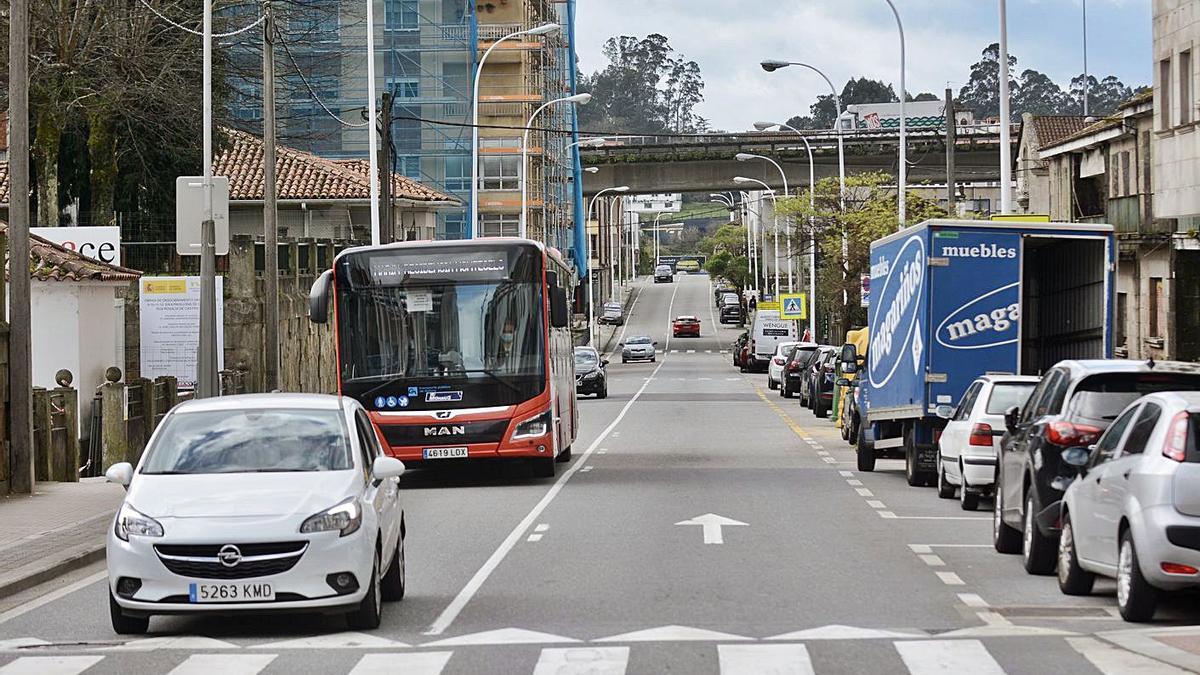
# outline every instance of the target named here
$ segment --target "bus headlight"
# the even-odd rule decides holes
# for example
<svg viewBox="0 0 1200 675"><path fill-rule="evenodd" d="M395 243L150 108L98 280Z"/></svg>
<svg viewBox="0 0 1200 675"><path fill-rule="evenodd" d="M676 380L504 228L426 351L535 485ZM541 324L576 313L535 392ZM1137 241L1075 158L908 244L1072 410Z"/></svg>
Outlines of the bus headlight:
<svg viewBox="0 0 1200 675"><path fill-rule="evenodd" d="M547 410L541 414L518 423L512 435L512 439L515 440L540 437L546 435L549 431L551 423L551 411Z"/></svg>

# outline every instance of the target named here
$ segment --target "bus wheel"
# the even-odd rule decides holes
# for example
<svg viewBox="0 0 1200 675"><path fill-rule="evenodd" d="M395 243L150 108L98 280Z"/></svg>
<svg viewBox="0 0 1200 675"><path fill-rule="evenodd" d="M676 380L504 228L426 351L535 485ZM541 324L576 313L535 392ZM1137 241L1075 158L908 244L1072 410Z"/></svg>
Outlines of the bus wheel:
<svg viewBox="0 0 1200 675"><path fill-rule="evenodd" d="M572 448L567 446L557 457L557 462L562 463L566 463L571 461L572 457Z"/></svg>
<svg viewBox="0 0 1200 675"><path fill-rule="evenodd" d="M538 478L551 478L555 476L556 472L556 466L557 462L554 457L548 457L544 458L536 458L531 460L533 472L534 476Z"/></svg>

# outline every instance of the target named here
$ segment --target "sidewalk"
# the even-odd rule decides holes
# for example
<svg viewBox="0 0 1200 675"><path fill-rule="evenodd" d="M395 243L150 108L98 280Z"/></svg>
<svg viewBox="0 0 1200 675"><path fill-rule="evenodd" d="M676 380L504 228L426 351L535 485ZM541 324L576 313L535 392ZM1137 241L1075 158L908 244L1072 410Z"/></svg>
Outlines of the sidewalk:
<svg viewBox="0 0 1200 675"><path fill-rule="evenodd" d="M1098 637L1127 650L1195 672L1200 672L1200 626L1179 626L1177 627L1152 627L1114 631L1098 634Z"/></svg>
<svg viewBox="0 0 1200 675"><path fill-rule="evenodd" d="M105 534L115 512L124 497L124 488L100 479L85 479L78 483L38 482L33 495L13 495L0 498L0 530L5 536L0 542L0 598L14 594L65 573L104 558Z"/></svg>

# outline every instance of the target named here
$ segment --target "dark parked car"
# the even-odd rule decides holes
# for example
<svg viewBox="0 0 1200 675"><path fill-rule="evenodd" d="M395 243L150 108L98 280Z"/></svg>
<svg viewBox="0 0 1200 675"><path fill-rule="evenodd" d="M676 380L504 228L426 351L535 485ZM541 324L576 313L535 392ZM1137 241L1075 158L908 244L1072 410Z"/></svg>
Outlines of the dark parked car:
<svg viewBox="0 0 1200 675"><path fill-rule="evenodd" d="M806 408L813 409L813 384L817 379L816 374L829 354L836 352L836 348L826 345L822 345L804 367L801 379L801 387L799 391L801 405Z"/></svg>
<svg viewBox="0 0 1200 675"><path fill-rule="evenodd" d="M745 360L748 351L749 337L749 332L745 331L739 335L737 339L732 343L731 348L733 356L733 365L740 368L744 372L746 365Z"/></svg>
<svg viewBox="0 0 1200 675"><path fill-rule="evenodd" d="M718 319L721 324L734 324L743 322L744 318L744 313L740 304L726 304L721 306Z"/></svg>
<svg viewBox="0 0 1200 675"><path fill-rule="evenodd" d="M1005 414L1006 432L1001 441L993 519L993 547L1001 553L1022 553L1026 570L1037 575L1054 572L1058 551L1060 500L1077 471L1061 459L1066 449L1092 446L1122 410L1144 394L1163 391L1200 389L1200 366L1191 363L1115 360L1061 361L1048 371L1023 406L1009 408Z"/></svg>
<svg viewBox="0 0 1200 675"><path fill-rule="evenodd" d="M783 398L792 398L799 394L807 367L819 352L819 345L803 344L793 348L784 364L780 393Z"/></svg>
<svg viewBox="0 0 1200 675"><path fill-rule="evenodd" d="M832 407L835 388L836 370L839 349L832 347L822 349L808 370L808 406L813 412L816 417L823 418L827 417Z"/></svg>
<svg viewBox="0 0 1200 675"><path fill-rule="evenodd" d="M602 399L607 397L607 377L606 368L608 361L602 358L595 348L588 346L579 346L574 349L576 384L576 394L593 394Z"/></svg>

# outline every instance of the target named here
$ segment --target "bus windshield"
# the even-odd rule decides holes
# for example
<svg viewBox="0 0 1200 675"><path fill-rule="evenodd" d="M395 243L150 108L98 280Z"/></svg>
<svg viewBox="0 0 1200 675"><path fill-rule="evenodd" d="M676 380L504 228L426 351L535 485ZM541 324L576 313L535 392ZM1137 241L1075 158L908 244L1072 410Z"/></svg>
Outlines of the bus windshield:
<svg viewBox="0 0 1200 675"><path fill-rule="evenodd" d="M543 392L545 375L539 252L533 247L498 246L494 248L423 248L379 250L346 256L338 271L338 326L343 392L359 399L368 409L436 409L516 404Z"/></svg>

